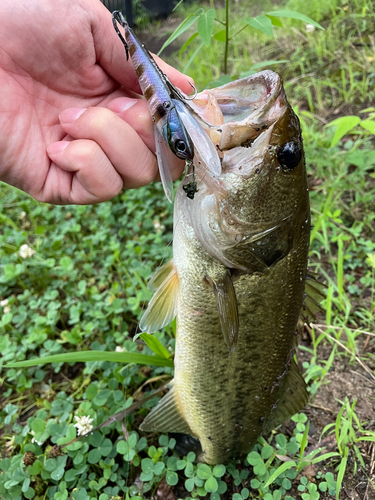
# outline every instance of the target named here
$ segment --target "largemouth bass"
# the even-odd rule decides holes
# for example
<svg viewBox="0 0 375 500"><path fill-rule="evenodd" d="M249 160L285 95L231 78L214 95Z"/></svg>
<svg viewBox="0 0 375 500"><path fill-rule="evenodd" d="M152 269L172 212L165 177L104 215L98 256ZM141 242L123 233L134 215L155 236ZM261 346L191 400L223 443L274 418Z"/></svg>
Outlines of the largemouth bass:
<svg viewBox="0 0 375 500"><path fill-rule="evenodd" d="M174 215L173 259L158 270L149 284L156 291L141 322L141 329L150 333L160 329L177 316L177 325L174 380L170 390L146 418L141 427L145 431L181 432L199 439L202 451L198 460L213 464L226 462L249 452L261 434L265 434L301 409L307 402L306 386L295 361L296 327L302 306L306 317L322 294L310 279L311 300L305 297L310 227L310 214L305 162L299 121L287 101L280 76L272 71L263 72L199 94L181 116L194 144L199 140L196 121L189 122L189 116L196 115L206 127L199 132L210 139L211 153L196 151L193 170L187 173L177 192ZM215 175L209 166L210 154L220 157L221 172ZM189 186L193 183L194 194L189 197Z"/></svg>

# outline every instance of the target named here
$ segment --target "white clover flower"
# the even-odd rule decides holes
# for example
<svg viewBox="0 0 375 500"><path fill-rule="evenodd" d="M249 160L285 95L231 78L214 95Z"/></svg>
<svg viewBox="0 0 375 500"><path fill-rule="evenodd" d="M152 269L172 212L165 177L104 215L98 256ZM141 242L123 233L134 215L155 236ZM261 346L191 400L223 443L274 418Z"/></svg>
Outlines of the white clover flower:
<svg viewBox="0 0 375 500"><path fill-rule="evenodd" d="M126 352L126 348L121 346L116 346L115 351L116 352Z"/></svg>
<svg viewBox="0 0 375 500"><path fill-rule="evenodd" d="M31 441L31 443L37 443L40 447L44 442L42 441L37 441L35 438L35 433L36 435L35 431L31 430L30 433L33 437Z"/></svg>
<svg viewBox="0 0 375 500"><path fill-rule="evenodd" d="M307 33L309 33L315 30L315 26L311 24L306 24L306 27L305 28Z"/></svg>
<svg viewBox="0 0 375 500"><path fill-rule="evenodd" d="M78 421L73 425L77 428L78 434L78 436L85 434L89 432L94 428L91 424L92 423L94 419L89 417L90 416L80 416L82 417L75 416L75 420Z"/></svg>
<svg viewBox="0 0 375 500"><path fill-rule="evenodd" d="M155 229L159 229L161 226L160 222L159 220L155 220L154 222L153 220L153 225Z"/></svg>
<svg viewBox="0 0 375 500"><path fill-rule="evenodd" d="M5 300L0 301L0 306L4 308L3 309L4 314L5 314L9 313L11 309L9 305L8 307L9 301L8 299L3 299Z"/></svg>
<svg viewBox="0 0 375 500"><path fill-rule="evenodd" d="M18 216L19 219L21 220L25 218L26 214L25 210L24 212L23 210Z"/></svg>
<svg viewBox="0 0 375 500"><path fill-rule="evenodd" d="M35 254L35 250L31 249L27 244L23 244L20 248L19 253L20 257L24 258L23 259L31 257Z"/></svg>

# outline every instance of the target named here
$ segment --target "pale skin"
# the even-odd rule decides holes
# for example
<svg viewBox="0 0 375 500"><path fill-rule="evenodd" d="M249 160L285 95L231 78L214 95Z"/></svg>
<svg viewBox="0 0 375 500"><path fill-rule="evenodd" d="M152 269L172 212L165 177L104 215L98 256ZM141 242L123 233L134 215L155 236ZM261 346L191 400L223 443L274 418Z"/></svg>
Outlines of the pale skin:
<svg viewBox="0 0 375 500"><path fill-rule="evenodd" d="M139 95L140 90L131 61L126 61L124 47L114 31L109 11L97 0L1 0L0 5L0 131L0 180L25 191L37 200L55 204L91 204L109 200L121 191L146 185L158 177L152 122L146 103ZM192 92L188 77L156 57L157 62L173 83L186 93ZM182 173L184 162L173 157L171 167L175 180Z"/></svg>

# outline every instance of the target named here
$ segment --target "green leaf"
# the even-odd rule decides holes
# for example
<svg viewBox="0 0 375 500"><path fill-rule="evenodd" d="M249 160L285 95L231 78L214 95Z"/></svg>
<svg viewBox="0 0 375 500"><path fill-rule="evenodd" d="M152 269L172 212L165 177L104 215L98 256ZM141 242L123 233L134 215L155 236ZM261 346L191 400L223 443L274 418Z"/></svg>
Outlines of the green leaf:
<svg viewBox="0 0 375 500"><path fill-rule="evenodd" d="M155 336L151 334L145 333L141 333L140 337L154 353L158 356L168 359L171 357L171 354Z"/></svg>
<svg viewBox="0 0 375 500"><path fill-rule="evenodd" d="M336 456L340 456L340 454L336 452L331 452L324 454L317 457L312 460L311 461L312 464L318 463L320 462Z"/></svg>
<svg viewBox="0 0 375 500"><path fill-rule="evenodd" d="M202 41L198 46L183 69L183 73L186 73L190 65L194 60L195 58L203 47L204 46L204 42Z"/></svg>
<svg viewBox="0 0 375 500"><path fill-rule="evenodd" d="M178 476L176 473L176 472L168 470L166 476L166 480L169 485L172 486L176 485L178 482Z"/></svg>
<svg viewBox="0 0 375 500"><path fill-rule="evenodd" d="M289 60L266 60L268 61L263 61L256 63L251 66L251 70L256 71L262 68L270 66L289 62Z"/></svg>
<svg viewBox="0 0 375 500"><path fill-rule="evenodd" d="M277 18L271 15L267 14L267 18L268 16L274 26L281 27L283 27L282 22Z"/></svg>
<svg viewBox="0 0 375 500"><path fill-rule="evenodd" d="M182 46L179 52L179 55L180 57L185 50L195 39L198 35L198 32L196 32L190 37L189 38Z"/></svg>
<svg viewBox="0 0 375 500"><path fill-rule="evenodd" d="M324 30L324 28L318 23L307 16L298 12L294 11L286 10L280 10L276 11L273 11L266 14L267 16L280 17L290 18L300 20L308 24L311 24L316 27L322 30Z"/></svg>
<svg viewBox="0 0 375 500"><path fill-rule="evenodd" d="M360 126L367 130L373 134L375 134L375 121L373 120L368 119L360 122Z"/></svg>
<svg viewBox="0 0 375 500"><path fill-rule="evenodd" d="M270 18L264 15L261 15L254 18L249 18L245 19L245 22L252 27L272 37L274 36L273 33L273 26Z"/></svg>
<svg viewBox="0 0 375 500"><path fill-rule="evenodd" d="M87 459L90 464L94 464L98 463L101 458L101 453L99 449L96 448L89 451L88 455Z"/></svg>
<svg viewBox="0 0 375 500"><path fill-rule="evenodd" d="M45 428L45 423L42 419L38 418L35 418L33 422L31 424L31 428L35 433L40 432L44 432Z"/></svg>
<svg viewBox="0 0 375 500"><path fill-rule="evenodd" d="M165 468L165 466L164 462L156 462L154 466L154 474L157 475L161 475Z"/></svg>
<svg viewBox="0 0 375 500"><path fill-rule="evenodd" d="M56 481L58 481L63 477L64 473L64 467L59 467L51 472L51 478Z"/></svg>
<svg viewBox="0 0 375 500"><path fill-rule="evenodd" d="M198 18L198 32L207 47L209 47L211 42L211 38L213 31L214 21L216 13L214 9L210 9Z"/></svg>
<svg viewBox="0 0 375 500"><path fill-rule="evenodd" d="M289 461L284 463L279 467L274 472L269 478L265 485L264 484L264 488L266 488L281 474L292 467L296 467L297 465L295 461Z"/></svg>
<svg viewBox="0 0 375 500"><path fill-rule="evenodd" d="M22 487L22 492L24 493L28 490L30 483L30 477L26 477L23 482Z"/></svg>
<svg viewBox="0 0 375 500"><path fill-rule="evenodd" d="M268 460L266 459L270 458L274 451L271 445L266 444L263 448L262 446L261 454L262 458Z"/></svg>
<svg viewBox="0 0 375 500"><path fill-rule="evenodd" d="M253 466L257 465L261 460L261 457L259 453L255 452L250 452L247 456L247 461Z"/></svg>
<svg viewBox="0 0 375 500"><path fill-rule="evenodd" d="M51 459L47 459L45 463L44 464L44 469L50 472L56 469L57 465L57 463L56 459L52 458Z"/></svg>
<svg viewBox="0 0 375 500"><path fill-rule="evenodd" d="M188 16L176 29L164 43L157 55L160 55L164 49L191 27L199 18L204 12L202 8L199 8L195 13Z"/></svg>
<svg viewBox="0 0 375 500"><path fill-rule="evenodd" d="M226 468L225 466L220 464L221 465L216 465L213 470L213 475L216 477L221 477L225 474L226 470Z"/></svg>
<svg viewBox="0 0 375 500"><path fill-rule="evenodd" d="M190 478L185 481L185 487L188 492L191 492L194 488L195 485L194 480L193 478Z"/></svg>
<svg viewBox="0 0 375 500"><path fill-rule="evenodd" d="M341 138L351 130L357 126L362 120L357 116L345 116L336 119L328 123L325 127L333 127L333 126L337 127L333 138L331 143L331 147L335 146L339 142Z"/></svg>
<svg viewBox="0 0 375 500"><path fill-rule="evenodd" d="M336 492L336 500L339 500L339 496L343 479L345 474L348 457L349 449L350 448L346 447L345 446L344 455L340 463L339 468L337 479Z"/></svg>
<svg viewBox="0 0 375 500"><path fill-rule="evenodd" d="M97 351L80 351L47 356L40 358L36 358L24 361L10 363L4 366L17 368L20 367L26 367L49 363L70 362L80 362L105 361L123 363L129 363L162 366L173 367L173 361L163 357L147 355L135 352L119 352Z"/></svg>
<svg viewBox="0 0 375 500"><path fill-rule="evenodd" d="M67 272L72 270L73 268L73 263L71 258L67 256L63 256L59 261L60 266Z"/></svg>
<svg viewBox="0 0 375 500"><path fill-rule="evenodd" d="M205 464L199 463L198 465L197 474L200 479L206 480L213 475L210 467L209 466Z"/></svg>
<svg viewBox="0 0 375 500"><path fill-rule="evenodd" d="M204 487L207 492L210 493L216 492L218 488L218 484L216 479L214 476L210 476L205 483Z"/></svg>
<svg viewBox="0 0 375 500"><path fill-rule="evenodd" d="M301 461L308 441L309 423L306 426L301 442L301 447L300 451Z"/></svg>
<svg viewBox="0 0 375 500"><path fill-rule="evenodd" d="M225 42L226 40L226 30L224 29L218 32L214 35L214 39L221 42Z"/></svg>

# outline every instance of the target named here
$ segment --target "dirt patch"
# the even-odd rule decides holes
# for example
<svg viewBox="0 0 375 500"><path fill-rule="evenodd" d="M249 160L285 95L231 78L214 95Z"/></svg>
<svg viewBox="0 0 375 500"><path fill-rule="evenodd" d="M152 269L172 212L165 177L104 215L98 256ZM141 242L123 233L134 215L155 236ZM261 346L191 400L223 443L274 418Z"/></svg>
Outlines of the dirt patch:
<svg viewBox="0 0 375 500"><path fill-rule="evenodd" d="M337 451L336 435L327 433L320 439L324 427L329 424L335 423L343 402L348 398L351 405L356 398L355 412L364 429L375 431L375 382L371 377L355 360L351 361L348 355L338 352L335 360L318 391L304 410L310 421L309 443L306 454L318 447L325 447L325 453ZM375 500L375 490L371 483L375 483L375 443L367 442L357 442L366 467L355 467L356 459L354 450L350 448L347 467L339 499L368 500ZM320 471L338 473L332 467L322 471L322 464L316 464L305 469L302 474L314 478ZM328 360L332 347L328 345L321 345L318 349L318 357L320 361ZM311 355L306 351L298 350L298 358L300 362L311 361ZM361 356L374 350L375 344L375 339L366 344L366 353L362 349ZM309 344L305 340L302 344ZM369 367L373 370L374 366Z"/></svg>

